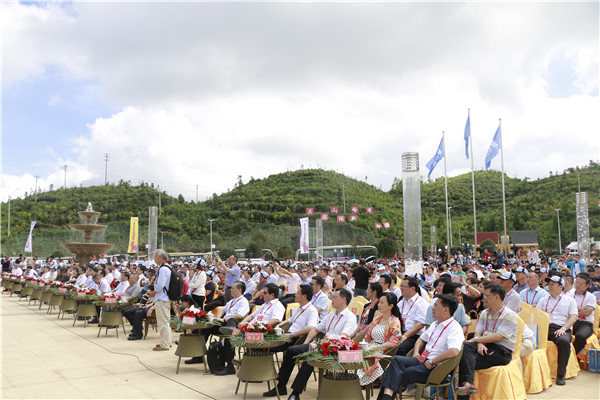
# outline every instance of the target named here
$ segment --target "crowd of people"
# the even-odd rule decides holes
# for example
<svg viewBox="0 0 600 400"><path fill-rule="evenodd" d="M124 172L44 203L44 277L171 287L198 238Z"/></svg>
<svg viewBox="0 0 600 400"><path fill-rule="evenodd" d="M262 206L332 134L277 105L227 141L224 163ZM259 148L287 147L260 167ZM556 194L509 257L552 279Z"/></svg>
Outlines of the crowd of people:
<svg viewBox="0 0 600 400"><path fill-rule="evenodd" d="M296 356L309 350L311 342L320 334L326 337L341 335L364 339L378 355L395 349L395 356L385 371L378 359L370 369L356 371L362 386L373 384L382 388L378 399L387 400L413 383L423 383L436 365L463 352L459 369L458 394L466 397L476 392L473 371L510 363L517 339L517 316L523 302L549 313L550 321L548 339L556 344L558 350L557 385L563 385L573 337L575 353L583 351L587 338L593 334L594 313L600 301L600 264L597 258L585 260L578 256L565 254L554 258L541 257L533 248L519 255L485 254L480 260L458 253L447 262L440 257L425 259L422 272L406 272L402 261L377 259L355 263L323 260L304 261L275 261L262 265L239 264L237 257L198 259L192 262L171 259L165 250L157 250L153 260L109 260L102 258L87 265L79 265L75 259L67 262L49 258L44 261L5 258L2 263L3 272L68 283L103 293L113 292L127 298L139 298L135 304L122 311L133 328L127 340L141 340L143 320L154 313L161 340L153 351L168 351L172 345L170 318L193 306L215 314L222 327L204 331L204 335L227 335L245 325L260 322L287 329L285 335L291 341L273 351L284 353L276 387L262 394L266 397L287 394ZM312 366L303 362L292 382L289 399L298 400L312 372ZM224 367L213 371L215 375L235 375L234 351L224 338ZM182 277L183 295L179 302L171 302L167 294L172 270ZM535 334L525 326L522 339L521 357L536 349ZM360 315L355 315L348 307L353 297L364 296L368 301ZM291 302L300 304L286 320L286 308ZM466 334L472 320L478 320L474 332ZM185 361L189 364L204 362L200 356Z"/></svg>

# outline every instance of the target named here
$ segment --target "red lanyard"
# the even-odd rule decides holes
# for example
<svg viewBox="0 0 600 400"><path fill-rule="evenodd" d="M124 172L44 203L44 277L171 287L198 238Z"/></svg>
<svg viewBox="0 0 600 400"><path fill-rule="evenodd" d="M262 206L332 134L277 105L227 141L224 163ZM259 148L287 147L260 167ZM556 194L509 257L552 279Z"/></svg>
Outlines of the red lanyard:
<svg viewBox="0 0 600 400"><path fill-rule="evenodd" d="M227 310L227 313L229 313L234 305L241 300L241 297L244 297L242 296L241 295L239 299L238 297L238 299L231 303Z"/></svg>
<svg viewBox="0 0 600 400"><path fill-rule="evenodd" d="M306 310L310 305L306 305L298 315L295 315L293 321L292 320L291 324L294 324L297 320Z"/></svg>
<svg viewBox="0 0 600 400"><path fill-rule="evenodd" d="M503 304L507 304L506 303L508 300L510 296L513 291L513 289L511 289L508 293L504 300Z"/></svg>
<svg viewBox="0 0 600 400"><path fill-rule="evenodd" d="M498 323L499 319L504 311L506 307L504 305L503 307L495 321L492 330L492 332L495 332L496 324ZM485 331L488 331L488 322L489 312L486 316Z"/></svg>
<svg viewBox="0 0 600 400"><path fill-rule="evenodd" d="M408 310L406 314L408 315L410 312L412 308L419 299L421 297L418 295L414 295L418 297L417 298L412 304ZM401 313L404 317L404 306L406 302L404 300L402 304L402 309Z"/></svg>
<svg viewBox="0 0 600 400"><path fill-rule="evenodd" d="M379 299L377 299L372 305L372 306L367 308L364 312L362 316L362 319L364 319L366 314L368 314L372 308L373 309L378 303Z"/></svg>
<svg viewBox="0 0 600 400"><path fill-rule="evenodd" d="M443 333L448 327L450 325L455 321L453 320L451 320L442 330L439 335L434 344L431 346L430 351L433 350L433 349L436 345ZM432 337L435 332L435 330L433 334L432 332ZM437 330L437 327L436 328Z"/></svg>
<svg viewBox="0 0 600 400"><path fill-rule="evenodd" d="M276 303L274 302L270 304L268 308L265 309L267 310L261 310L258 315L263 315L270 310L270 308Z"/></svg>
<svg viewBox="0 0 600 400"><path fill-rule="evenodd" d="M580 307L584 307L583 306L585 299L586 295L585 292L582 296L582 301L580 305Z"/></svg>
<svg viewBox="0 0 600 400"><path fill-rule="evenodd" d="M318 298L322 293L322 291L319 291L319 293L313 297L312 302L311 300L312 304L315 304L317 299L318 299Z"/></svg>
<svg viewBox="0 0 600 400"><path fill-rule="evenodd" d="M562 294L561 296L559 296L558 300L555 304L554 308L551 310L550 314L552 314L556 308L557 306L560 302L562 298ZM550 295L546 304L545 312L547 313L548 311L549 301L551 297Z"/></svg>
<svg viewBox="0 0 600 400"><path fill-rule="evenodd" d="M534 297L533 295L532 301L533 302L529 303L528 296L529 289L527 289L526 294L526 301L528 304L532 304L534 301L537 294L537 291L534 292Z"/></svg>
<svg viewBox="0 0 600 400"><path fill-rule="evenodd" d="M336 323L333 328L334 330L341 319L343 315L344 314L340 314ZM329 332L331 325L333 321L334 317L332 317L332 320L331 320L329 325L327 329L327 332Z"/></svg>

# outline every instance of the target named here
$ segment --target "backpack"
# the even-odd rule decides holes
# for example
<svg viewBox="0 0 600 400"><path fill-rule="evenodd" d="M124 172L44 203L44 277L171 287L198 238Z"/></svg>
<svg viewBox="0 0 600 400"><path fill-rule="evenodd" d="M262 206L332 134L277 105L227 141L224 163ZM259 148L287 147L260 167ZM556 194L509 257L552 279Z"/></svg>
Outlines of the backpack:
<svg viewBox="0 0 600 400"><path fill-rule="evenodd" d="M181 297L183 293L183 289L184 287L183 283L183 279L180 274L174 271L173 268L167 265L164 265L159 268L165 267L169 269L171 274L170 279L169 288L163 288L167 293L170 300L174 301L178 301Z"/></svg>
<svg viewBox="0 0 600 400"><path fill-rule="evenodd" d="M210 345L206 355L207 359L207 363L211 372L213 373L218 370L225 368L225 361L224 346L218 341L213 341Z"/></svg>

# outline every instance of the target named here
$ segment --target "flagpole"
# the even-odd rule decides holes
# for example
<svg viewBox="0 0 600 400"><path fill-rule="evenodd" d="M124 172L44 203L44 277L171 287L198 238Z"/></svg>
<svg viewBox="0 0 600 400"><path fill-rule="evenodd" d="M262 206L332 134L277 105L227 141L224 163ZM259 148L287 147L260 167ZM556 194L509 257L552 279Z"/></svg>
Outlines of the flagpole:
<svg viewBox="0 0 600 400"><path fill-rule="evenodd" d="M472 175L472 190L473 208L474 228L474 232L473 255L476 256L476 250L478 243L477 227L476 212L476 201L475 186L474 169L473 146L473 141L472 130L470 124L470 109L468 109L469 130L470 142L471 161Z"/></svg>
<svg viewBox="0 0 600 400"><path fill-rule="evenodd" d="M502 175L502 187L503 207L503 211L504 233L505 238L507 235L506 211L505 192L504 166L503 159L503 147L502 138L501 119L499 119L500 142L501 161ZM506 249L504 249L505 251L506 253Z"/></svg>
<svg viewBox="0 0 600 400"><path fill-rule="evenodd" d="M446 216L446 220L447 242L447 262L449 265L450 259L450 244L449 221L448 197L447 171L446 164L445 132L443 130L442 136L444 155L444 166L445 188L445 194Z"/></svg>

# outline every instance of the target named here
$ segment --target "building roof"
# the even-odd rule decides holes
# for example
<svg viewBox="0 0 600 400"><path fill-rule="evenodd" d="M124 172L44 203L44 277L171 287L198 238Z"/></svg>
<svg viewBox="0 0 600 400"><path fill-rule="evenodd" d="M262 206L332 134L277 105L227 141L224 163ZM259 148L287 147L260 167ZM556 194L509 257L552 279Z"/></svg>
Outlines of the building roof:
<svg viewBox="0 0 600 400"><path fill-rule="evenodd" d="M497 232L478 232L477 235L477 241L478 241L477 245L479 245L484 241L488 239L490 240L497 245L499 244L499 232L495 231Z"/></svg>

